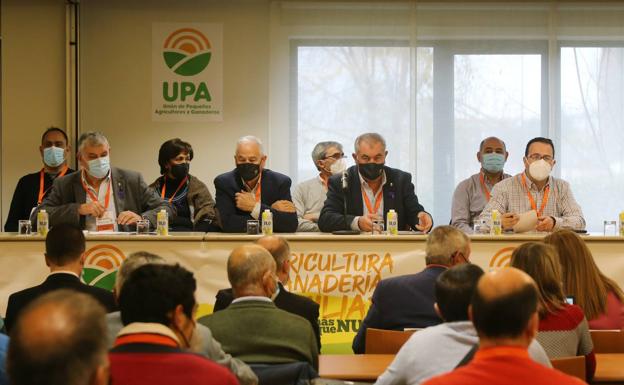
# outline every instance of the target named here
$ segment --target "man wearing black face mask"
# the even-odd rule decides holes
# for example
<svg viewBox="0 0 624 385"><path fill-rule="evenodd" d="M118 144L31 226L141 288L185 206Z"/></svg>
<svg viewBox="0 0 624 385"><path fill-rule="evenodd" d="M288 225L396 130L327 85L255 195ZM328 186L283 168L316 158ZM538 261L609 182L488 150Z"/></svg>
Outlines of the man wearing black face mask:
<svg viewBox="0 0 624 385"><path fill-rule="evenodd" d="M161 197L172 205L174 213L169 220L171 231L220 231L218 224L215 207L215 203L206 185L196 177L189 174L190 163L194 155L193 150L190 144L176 138L164 142L160 147L158 159L161 176L150 185Z"/></svg>
<svg viewBox="0 0 624 385"><path fill-rule="evenodd" d="M220 216L223 232L246 232L247 221L260 218L263 211L269 209L273 215L273 231L278 232L296 232L298 221L295 207L292 201L290 190L291 184L290 178L282 174L264 168L267 157L263 152L261 140L253 136L246 136L239 139L237 143L235 156L236 168L229 172L217 176L214 181L216 192L216 206Z"/></svg>
<svg viewBox="0 0 624 385"><path fill-rule="evenodd" d="M385 141L383 137L376 133L367 133L359 136L355 142L355 151L353 155L356 165L347 169L346 186L343 185L342 174L330 177L327 197L318 222L321 231L326 232L349 229L370 232L373 227L373 220L379 219L385 220L388 211L392 209L397 212L399 230L415 230L427 233L433 225L432 218L419 203L409 173L385 166L385 161L387 154ZM345 213L345 197L346 199L346 216ZM347 191L342 191L345 186Z"/></svg>

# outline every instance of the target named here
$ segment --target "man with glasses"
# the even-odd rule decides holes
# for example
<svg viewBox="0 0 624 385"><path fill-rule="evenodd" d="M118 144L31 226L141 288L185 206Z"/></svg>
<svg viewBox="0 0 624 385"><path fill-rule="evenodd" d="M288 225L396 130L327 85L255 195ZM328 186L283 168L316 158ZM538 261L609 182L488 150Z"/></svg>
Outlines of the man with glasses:
<svg viewBox="0 0 624 385"><path fill-rule="evenodd" d="M273 231L278 232L295 232L297 228L297 213L290 194L291 180L288 176L266 169L265 165L267 157L263 152L262 143L256 136L244 136L238 140L234 157L236 168L215 178L214 183L216 190L216 207L220 215L223 232L246 233L247 221L260 219L263 211L269 209L273 215Z"/></svg>
<svg viewBox="0 0 624 385"><path fill-rule="evenodd" d="M501 220L503 230L512 230L519 220L519 214L534 210L537 214L538 220L535 230L548 232L564 228L576 230L581 230L585 228L585 222L581 208L574 198L568 183L550 175L555 163L555 151L553 142L549 139L541 137L536 137L527 143L524 160L525 170L521 173L498 183L493 187L491 199L484 209L481 215L482 219L490 218L492 210L498 210L502 215Z"/></svg>
<svg viewBox="0 0 624 385"><path fill-rule="evenodd" d="M321 231L330 232L349 229L370 232L373 228L373 220L385 220L387 212L392 209L397 213L399 230L415 230L427 232L431 229L433 222L432 218L419 203L409 173L385 166L387 153L385 139L377 133L367 133L359 136L355 142L355 151L352 155L356 165L349 168L344 175L337 175L330 178L327 198L320 215L318 224Z"/></svg>
<svg viewBox="0 0 624 385"><path fill-rule="evenodd" d="M341 174L345 171L346 165L343 149L341 144L333 141L327 141L316 144L311 155L315 166L319 172L319 175L312 178L297 185L293 194L293 202L297 210L298 220L298 226L297 231L302 232L318 232L319 230L317 222L325 201L328 187L329 176Z"/></svg>

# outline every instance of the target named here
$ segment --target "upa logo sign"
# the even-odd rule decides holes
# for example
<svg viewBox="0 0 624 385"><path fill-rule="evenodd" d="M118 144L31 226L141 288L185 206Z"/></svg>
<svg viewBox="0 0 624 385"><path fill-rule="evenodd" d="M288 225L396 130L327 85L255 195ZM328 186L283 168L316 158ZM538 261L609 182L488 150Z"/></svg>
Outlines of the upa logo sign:
<svg viewBox="0 0 624 385"><path fill-rule="evenodd" d="M83 269L83 279L87 284L105 289L109 291L113 289L115 283L117 271L125 257L124 253L118 248L112 245L105 244L101 244L90 248L85 253L85 265Z"/></svg>
<svg viewBox="0 0 624 385"><path fill-rule="evenodd" d="M208 121L221 120L222 96L222 29L220 25L201 23L154 23L153 28L153 82L152 86L153 110L153 121Z"/></svg>

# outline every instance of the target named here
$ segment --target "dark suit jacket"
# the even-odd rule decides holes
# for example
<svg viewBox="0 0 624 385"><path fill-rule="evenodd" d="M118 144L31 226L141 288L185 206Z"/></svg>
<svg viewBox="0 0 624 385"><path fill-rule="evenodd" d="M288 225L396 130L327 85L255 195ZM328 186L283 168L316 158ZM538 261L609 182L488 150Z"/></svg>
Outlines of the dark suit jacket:
<svg viewBox="0 0 624 385"><path fill-rule="evenodd" d="M333 175L329 180L327 196L318 221L319 228L323 232L329 232L340 230L349 229L355 217L363 215L363 202L360 178L356 166L352 166L347 170L348 189L343 193L341 179L343 175ZM394 209L398 215L398 224L399 230L408 230L414 228L419 222L417 215L425 209L419 203L411 179L411 174L400 170L388 167L384 167L386 182L383 189L384 221L389 210ZM346 194L347 200L347 207L346 224L344 213L344 198Z"/></svg>
<svg viewBox="0 0 624 385"><path fill-rule="evenodd" d="M309 321L315 334L319 353L321 349L320 330L318 321L319 317L319 304L308 298L297 294L291 293L284 289L283 285L279 283L280 290L274 302L278 308L300 316ZM216 300L213 311L216 312L227 308L233 300L233 293L231 288L219 290L216 296Z"/></svg>
<svg viewBox="0 0 624 385"><path fill-rule="evenodd" d="M112 167L111 171L115 206L117 215L124 211L131 211L149 219L152 227L156 227L156 215L160 210L165 209L171 217L173 213L168 202L164 200L152 189L148 188L140 173L133 171ZM81 216L78 212L79 206L86 202L86 193L82 185L80 172L76 172L55 180L51 191L46 197L39 208L30 217L36 227L36 215L39 210L44 209L48 212L50 227L62 223L68 223L85 229L85 216ZM119 231L131 231L135 228L128 226L119 226Z"/></svg>
<svg viewBox="0 0 624 385"><path fill-rule="evenodd" d="M20 311L32 301L43 294L59 289L71 289L91 295L102 304L108 312L117 311L116 303L112 293L101 288L87 285L81 282L78 277L71 274L63 273L49 275L42 284L14 293L9 296L5 320L5 325L7 332L10 332L16 321Z"/></svg>
<svg viewBox="0 0 624 385"><path fill-rule="evenodd" d="M214 182L216 190L216 207L221 219L222 228L224 232L235 232L242 233L246 232L247 221L253 219L249 212L241 211L236 207L235 194L243 190L243 181L235 169L220 175L215 178ZM264 169L262 173L261 204L261 213L266 209L270 209L273 214L273 228L275 232L296 232L298 221L297 212L289 213L273 210L270 206L278 200L287 200L292 202L290 190L291 184L290 178L282 174L272 171L268 169Z"/></svg>
<svg viewBox="0 0 624 385"><path fill-rule="evenodd" d="M439 324L443 321L438 317L434 310L435 296L435 281L440 274L445 271L447 267L436 265L430 265L419 273L395 277L381 280L376 287L372 297L372 304L355 337L352 348L355 354L364 354L366 330L369 327L380 329L399 330L406 328L423 328Z"/></svg>

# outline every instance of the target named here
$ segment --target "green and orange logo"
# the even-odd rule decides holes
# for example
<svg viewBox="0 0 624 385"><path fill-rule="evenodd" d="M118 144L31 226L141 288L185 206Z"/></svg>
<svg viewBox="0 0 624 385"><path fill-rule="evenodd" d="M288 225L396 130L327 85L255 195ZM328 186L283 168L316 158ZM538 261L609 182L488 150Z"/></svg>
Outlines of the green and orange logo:
<svg viewBox="0 0 624 385"><path fill-rule="evenodd" d="M499 250L495 254L491 259L489 263L489 267L505 267L510 265L512 254L515 248L516 247L507 247Z"/></svg>
<svg viewBox="0 0 624 385"><path fill-rule="evenodd" d="M125 257L122 251L118 248L112 245L101 244L93 247L86 251L85 265L83 269L83 279L85 283L105 289L109 291L113 289L115 283L117 271Z"/></svg>
<svg viewBox="0 0 624 385"><path fill-rule="evenodd" d="M187 76L193 76L198 74L204 70L210 62L211 56L211 46L209 41L204 34L197 30L192 28L181 28L171 33L165 41L163 54L166 65L178 75Z"/></svg>

